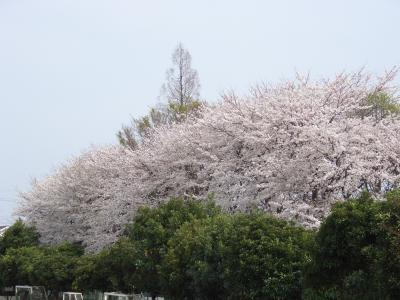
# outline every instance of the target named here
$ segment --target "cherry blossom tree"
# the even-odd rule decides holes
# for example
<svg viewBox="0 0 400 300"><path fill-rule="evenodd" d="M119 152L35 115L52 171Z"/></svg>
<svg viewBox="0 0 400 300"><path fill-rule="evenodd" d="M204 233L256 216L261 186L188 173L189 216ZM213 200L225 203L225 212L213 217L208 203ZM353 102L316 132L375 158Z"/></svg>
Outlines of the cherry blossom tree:
<svg viewBox="0 0 400 300"><path fill-rule="evenodd" d="M96 251L114 242L132 218L140 205L156 205L172 197L185 195L203 199L212 193L218 204L228 211L247 210L257 207L308 227L317 227L328 212L332 203L357 196L364 188L379 198L387 191L400 185L400 120L396 113L386 114L381 118L358 112L369 109L367 98L382 93L390 97L392 104L397 102L396 87L391 83L396 71L390 71L381 78L373 79L363 72L340 74L331 80L312 81L302 77L273 86L265 84L254 87L246 97L239 97L233 93L226 94L219 103L205 107L201 117L170 126L158 126L150 137L132 151L120 146L92 149L59 168L57 172L43 180L33 183L31 190L22 194L19 213L28 223L36 225L45 243L57 243L62 240L84 243L88 251Z"/></svg>

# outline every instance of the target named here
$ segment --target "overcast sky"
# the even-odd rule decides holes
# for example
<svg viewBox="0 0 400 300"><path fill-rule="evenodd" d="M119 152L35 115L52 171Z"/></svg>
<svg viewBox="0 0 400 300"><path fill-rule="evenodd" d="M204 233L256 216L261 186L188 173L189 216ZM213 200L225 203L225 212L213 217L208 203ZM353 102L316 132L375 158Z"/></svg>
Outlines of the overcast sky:
<svg viewBox="0 0 400 300"><path fill-rule="evenodd" d="M69 0L0 0L0 225L12 222L12 214L19 190L27 190L32 178L42 178L53 171L59 164L93 145L116 143L115 132L133 116L141 116L155 103L167 69L171 63L171 53L179 41L192 53L193 67L198 70L202 87L201 92L203 100L216 101L223 90L234 89L242 93L252 84L262 81L274 82L293 76L295 71L310 72L314 77L331 76L344 70L354 71L364 66L368 71L379 73L400 63L400 0L362 0L308 1L304 0L248 1L219 0L199 1Z"/></svg>

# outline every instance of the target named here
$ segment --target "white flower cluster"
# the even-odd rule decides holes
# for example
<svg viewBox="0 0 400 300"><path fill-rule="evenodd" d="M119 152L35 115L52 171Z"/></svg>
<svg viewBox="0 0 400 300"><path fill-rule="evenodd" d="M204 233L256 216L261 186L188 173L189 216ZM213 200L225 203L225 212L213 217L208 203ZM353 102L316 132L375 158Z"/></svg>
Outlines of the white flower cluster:
<svg viewBox="0 0 400 300"><path fill-rule="evenodd" d="M168 128L160 128L147 140L134 151L115 146L90 150L60 168L56 173L41 181L33 183L31 190L22 194L19 213L29 223L36 225L45 243L57 243L64 240L83 243L89 251L96 251L114 242L131 220L140 205L155 205L174 196L191 195L203 199L212 192L217 203L227 210L247 210L257 207L309 227L317 227L330 208L333 202L347 199L366 189L378 197L388 190L400 185L400 119L394 114L381 119L359 113L366 109L366 100L371 94L384 93L395 99L396 93L390 85L394 73L390 72L380 79L372 81L369 76L360 72L351 74L341 74L332 80L313 82L302 78L275 86L256 86L248 97L240 98L232 94L224 96L221 103L206 107L199 118Z"/></svg>

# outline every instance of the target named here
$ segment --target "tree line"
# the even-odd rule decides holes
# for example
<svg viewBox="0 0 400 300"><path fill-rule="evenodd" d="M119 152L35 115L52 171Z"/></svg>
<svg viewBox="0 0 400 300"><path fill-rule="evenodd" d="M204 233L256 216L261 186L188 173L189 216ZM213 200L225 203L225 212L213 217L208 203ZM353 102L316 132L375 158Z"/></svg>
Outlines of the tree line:
<svg viewBox="0 0 400 300"><path fill-rule="evenodd" d="M375 201L367 191L358 198L335 204L331 213L317 230L308 230L255 209L247 213L225 213L214 201L176 198L162 204L156 208L142 207L116 243L97 253L84 253L81 245L66 242L56 246L39 245L39 235L34 227L30 227L19 221L9 228L0 241L0 287L21 284L44 285L56 295L60 291L72 290L86 291L99 290L103 291L148 292L153 296L162 295L169 299L397 299L400 295L400 190L395 190L386 194L386 201Z"/></svg>
<svg viewBox="0 0 400 300"><path fill-rule="evenodd" d="M249 95L240 97L232 93L225 95L220 103L201 106L197 117L186 118L186 113L177 114L184 120L155 126L160 111L153 111L134 128L136 147L118 145L93 148L67 162L46 178L34 182L29 190L22 193L18 213L28 224L34 224L46 243L56 244L64 240L83 244L87 251L98 251L114 243L142 205L156 205L176 196L185 195L203 199L212 193L216 202L225 211L246 211L254 207L295 222L307 228L317 228L328 214L332 203L356 197L364 188L380 199L388 191L400 186L400 123L396 94L391 83L395 72L391 72L375 81L366 73L340 74L333 79L314 82L304 77L272 86L260 85L252 89ZM185 111L176 98L168 103ZM182 104L195 105L191 98Z"/></svg>
<svg viewBox="0 0 400 300"><path fill-rule="evenodd" d="M265 84L254 86L248 95L240 97L233 92L223 95L220 103L208 104L200 100L198 73L191 68L191 55L179 44L173 55L173 68L167 71L166 82L160 93L165 103L151 109L148 115L134 120L118 132L119 145L91 149L60 167L55 173L40 181L34 181L30 190L21 194L22 201L17 211L27 224L17 223L13 229L35 226L30 236L33 244L18 242L25 247L4 247L0 268L4 272L14 271L3 277L6 283L21 281L32 283L50 280L55 294L66 287L83 290L148 291L154 296L162 294L172 299L300 299L342 299L391 297L396 294L396 271L391 279L380 267L389 260L385 248L391 248L396 232L383 217L370 220L358 219L364 208L369 216L376 212L384 217L395 211L396 188L400 187L400 126L398 97L391 83L397 70L392 70L376 80L363 72L343 73L330 80L314 81L301 77L272 86ZM356 218L351 238L337 233L347 221L335 221L342 208L342 218ZM374 235L363 231L368 224L381 230ZM359 255L357 259L344 260L349 253ZM372 198L382 199L386 196L389 200L378 204ZM353 204L356 212L353 216L347 211ZM336 205L331 213L332 204L344 200L349 202ZM344 273L334 268L343 262ZM337 246L338 239L350 247ZM205 200L211 193L215 202ZM177 195L183 195L184 199L171 199ZM364 189L367 193L356 199ZM37 245L38 236L43 244ZM357 240L358 235L367 240ZM325 276L321 272L334 274Z"/></svg>

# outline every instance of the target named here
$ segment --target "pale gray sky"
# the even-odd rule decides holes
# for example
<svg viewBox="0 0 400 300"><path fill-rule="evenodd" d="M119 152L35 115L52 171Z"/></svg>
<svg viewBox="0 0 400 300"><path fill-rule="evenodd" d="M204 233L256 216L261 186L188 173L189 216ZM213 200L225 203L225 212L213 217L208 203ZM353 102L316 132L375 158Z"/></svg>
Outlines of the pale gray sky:
<svg viewBox="0 0 400 300"><path fill-rule="evenodd" d="M223 90L232 88L242 93L253 83L261 81L274 82L286 77L292 77L295 71L310 72L316 77L333 75L344 70L356 70L364 66L369 71L378 73L400 63L400 0L337 0L333 1L309 0L244 1L222 0L182 1L84 0L0 0L0 224L11 222L18 190L27 190L32 177L40 178L52 172L57 165L94 144L116 143L115 132L133 116L143 115L151 105L155 104L175 45L181 41L192 54L194 68L198 69L202 87L201 92L204 99L214 101Z"/></svg>

